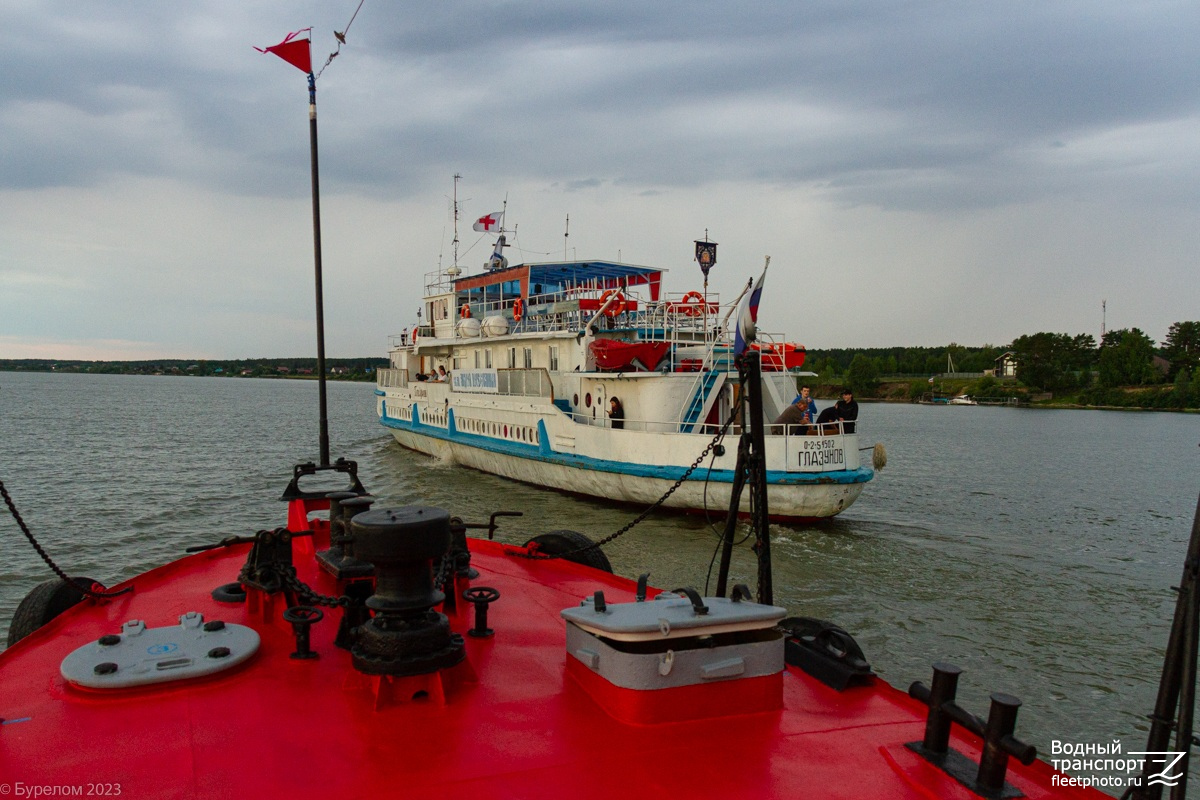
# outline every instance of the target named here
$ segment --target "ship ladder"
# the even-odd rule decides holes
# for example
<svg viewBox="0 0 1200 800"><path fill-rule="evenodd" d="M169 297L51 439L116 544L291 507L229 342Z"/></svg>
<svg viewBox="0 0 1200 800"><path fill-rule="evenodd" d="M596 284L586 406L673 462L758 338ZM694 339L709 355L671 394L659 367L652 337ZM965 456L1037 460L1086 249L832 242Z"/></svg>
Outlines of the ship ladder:
<svg viewBox="0 0 1200 800"><path fill-rule="evenodd" d="M714 388L723 374L716 371L705 372L699 382L682 420L681 427L681 432L688 433L696 432L702 415L714 393Z"/></svg>

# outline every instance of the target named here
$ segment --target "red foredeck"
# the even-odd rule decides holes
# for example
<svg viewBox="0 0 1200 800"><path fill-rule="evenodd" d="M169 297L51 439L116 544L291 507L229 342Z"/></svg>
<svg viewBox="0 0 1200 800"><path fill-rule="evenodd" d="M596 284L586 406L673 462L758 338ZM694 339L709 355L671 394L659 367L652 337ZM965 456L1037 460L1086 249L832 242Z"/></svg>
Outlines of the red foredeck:
<svg viewBox="0 0 1200 800"><path fill-rule="evenodd" d="M393 681L362 676L351 667L350 653L333 646L339 613L330 611L311 633L317 660L290 660L295 639L274 608L266 620L243 604L218 603L209 596L214 587L235 581L248 545L210 551L165 566L133 580L135 592L100 605L87 600L0 655L0 777L11 786L117 786L124 798L364 797L603 798L634 796L704 798L972 798L977 796L903 746L922 737L926 708L882 682L837 693L790 666L783 676L783 710L652 725L616 722L567 673L562 610L601 588L610 603L633 600L633 583L562 561L533 561L508 555L499 543L471 541L477 586L495 587L501 595L489 610L490 639L466 638L467 662L436 686L414 678ZM263 645L250 662L224 675L155 688L103 693L72 689L59 674L59 663L74 649L139 618L152 627L172 625L187 611L258 629ZM1103 797L1095 792L1052 787L1052 770L1042 762L1026 768L1012 760L1007 779L1029 797ZM337 593L333 579L316 568L310 554L296 553L300 577L325 594ZM978 762L979 743L955 730L951 745ZM473 618L464 602L450 620L455 631L465 634ZM423 699L409 700L414 690L425 688Z"/></svg>

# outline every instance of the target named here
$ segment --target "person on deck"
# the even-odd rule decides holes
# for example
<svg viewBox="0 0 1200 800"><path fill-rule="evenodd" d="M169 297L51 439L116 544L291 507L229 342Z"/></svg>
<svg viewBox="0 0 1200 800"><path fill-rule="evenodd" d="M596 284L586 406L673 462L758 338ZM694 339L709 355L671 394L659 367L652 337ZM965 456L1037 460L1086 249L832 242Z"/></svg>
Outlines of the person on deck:
<svg viewBox="0 0 1200 800"><path fill-rule="evenodd" d="M445 366L438 366L438 374L436 380L439 382L446 382L450 379L444 367Z"/></svg>
<svg viewBox="0 0 1200 800"><path fill-rule="evenodd" d="M842 389L842 398L836 403L835 407L837 410L837 418L843 421L843 428L846 433L854 433L856 427L855 422L857 419L859 410L857 402L854 399L852 390L848 386Z"/></svg>
<svg viewBox="0 0 1200 800"><path fill-rule="evenodd" d="M610 408L609 415L611 422L612 429L624 429L624 422L625 414L623 406L617 397L610 397Z"/></svg>
<svg viewBox="0 0 1200 800"><path fill-rule="evenodd" d="M817 419L818 424L832 423L841 420L843 424L842 430L846 433L855 433L855 421L858 415L858 405L854 399L852 390L848 387L843 387L841 397L834 406L828 408L821 412ZM826 433L836 432L836 430L822 431Z"/></svg>
<svg viewBox="0 0 1200 800"><path fill-rule="evenodd" d="M803 435L808 434L808 427L813 423L813 418L809 410L809 405L812 401L807 398L807 388L803 394L799 396L776 418L770 431L774 434Z"/></svg>
<svg viewBox="0 0 1200 800"><path fill-rule="evenodd" d="M801 404L806 410L810 417L809 422L818 420L818 410L815 402L810 395L810 387L803 385L800 389L800 394L793 400L793 404Z"/></svg>

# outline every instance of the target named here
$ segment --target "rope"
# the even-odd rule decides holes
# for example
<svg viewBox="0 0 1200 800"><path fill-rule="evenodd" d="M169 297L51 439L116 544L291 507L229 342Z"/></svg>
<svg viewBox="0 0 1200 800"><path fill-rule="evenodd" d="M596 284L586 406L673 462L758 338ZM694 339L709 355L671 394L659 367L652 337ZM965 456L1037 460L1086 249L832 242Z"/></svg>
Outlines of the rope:
<svg viewBox="0 0 1200 800"><path fill-rule="evenodd" d="M540 560L562 559L602 547L620 537L645 520L655 511L680 487L699 466L713 449L723 438L737 415L736 408L727 419L709 444L688 468L660 498L630 522L612 534L592 544L559 554L525 553L510 553L518 557Z"/></svg>
<svg viewBox="0 0 1200 800"><path fill-rule="evenodd" d="M58 577L66 583L74 586L87 596L95 598L111 598L128 593L134 590L132 586L113 592L95 590L90 587L84 587L76 580L69 577L55 562L47 553L34 536L18 511L2 480L0 480L0 493L19 527L35 551Z"/></svg>

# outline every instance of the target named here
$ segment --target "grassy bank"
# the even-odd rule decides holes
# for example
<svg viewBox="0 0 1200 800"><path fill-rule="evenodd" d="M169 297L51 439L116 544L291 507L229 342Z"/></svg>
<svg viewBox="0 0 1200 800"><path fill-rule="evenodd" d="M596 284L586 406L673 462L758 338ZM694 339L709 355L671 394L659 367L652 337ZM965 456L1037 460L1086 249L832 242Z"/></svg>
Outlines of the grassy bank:
<svg viewBox="0 0 1200 800"><path fill-rule="evenodd" d="M898 402L918 402L933 395L943 398L965 394L984 402L1014 402L1018 405L1035 407L1181 411L1200 412L1200 399L1195 391L1180 392L1177 387L1169 384L1145 387L1092 388L1057 394L1029 388L1012 379L1003 381L987 376L976 379L937 379L932 383L926 378L898 381L880 381L874 390L857 392L856 398L861 401ZM838 400L843 383L815 378L807 382L817 399Z"/></svg>

